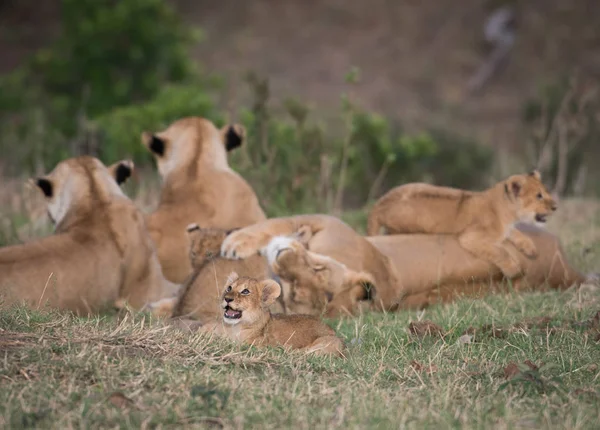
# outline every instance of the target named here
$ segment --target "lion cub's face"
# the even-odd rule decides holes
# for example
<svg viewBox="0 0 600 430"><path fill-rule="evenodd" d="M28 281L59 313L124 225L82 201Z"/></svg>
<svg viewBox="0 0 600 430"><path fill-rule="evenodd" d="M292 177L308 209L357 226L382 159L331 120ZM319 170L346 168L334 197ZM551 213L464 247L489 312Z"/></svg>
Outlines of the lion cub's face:
<svg viewBox="0 0 600 430"><path fill-rule="evenodd" d="M94 157L86 156L81 156L62 161L48 174L31 181L42 191L46 199L48 214L52 222L57 226L75 207L89 205L95 201L103 201L115 195L120 196L124 195L119 187L123 183L131 176L133 169L133 162L126 160L120 161L108 167Z"/></svg>
<svg viewBox="0 0 600 430"><path fill-rule="evenodd" d="M189 240L189 255L192 266L195 269L201 269L206 263L220 255L221 244L230 232L222 229L205 228L201 228L196 224L192 224L187 227L187 231Z"/></svg>
<svg viewBox="0 0 600 430"><path fill-rule="evenodd" d="M227 125L220 130L209 120L199 117L188 117L176 121L164 130L155 133L143 132L141 136L142 143L153 155L157 163L158 169L164 180L170 173L184 168L192 176L196 176L198 164L201 160L218 169L228 169L226 153L242 145L245 137L245 129L240 125Z"/></svg>
<svg viewBox="0 0 600 430"><path fill-rule="evenodd" d="M369 274L350 270L343 264L331 258L308 251L301 243L293 237L274 237L269 244L262 252L267 258L273 272L281 278L284 290L284 302L287 310L291 313L299 313L317 315L321 314L330 305L344 305L349 306L358 301L367 299L371 296L374 283L373 279Z"/></svg>
<svg viewBox="0 0 600 430"><path fill-rule="evenodd" d="M558 208L556 203L542 182L540 173L536 170L528 174L514 175L508 178L506 186L507 192L512 193L515 202L517 206L517 216L520 221L528 223L545 224L549 215L551 215Z"/></svg>
<svg viewBox="0 0 600 430"><path fill-rule="evenodd" d="M260 321L269 313L268 309L280 295L281 291L279 284L272 280L267 280L259 281L255 279L243 277L243 278L238 277L237 273L233 272L229 277L224 288L222 306L224 310L223 318L225 323L232 325L242 324L246 326L250 326Z"/></svg>

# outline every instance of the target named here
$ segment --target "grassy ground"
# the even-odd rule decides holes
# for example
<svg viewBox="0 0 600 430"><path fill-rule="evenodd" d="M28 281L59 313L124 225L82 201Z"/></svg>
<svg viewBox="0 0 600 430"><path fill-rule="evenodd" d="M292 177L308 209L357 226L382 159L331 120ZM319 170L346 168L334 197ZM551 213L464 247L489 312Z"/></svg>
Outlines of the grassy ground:
<svg viewBox="0 0 600 430"><path fill-rule="evenodd" d="M328 359L285 354L280 350L241 347L219 340L167 328L147 315L127 313L84 319L61 313L30 311L18 308L0 313L0 428L72 428L156 427L295 428L597 428L600 417L600 291L591 285L575 290L539 294L494 296L483 300L466 300L421 311L405 311L393 314L368 314L355 319L330 321L348 345L347 360ZM600 214L597 202L575 201L565 202L548 228L559 233L573 262L584 271L600 270ZM345 217L350 223L364 218L355 212Z"/></svg>

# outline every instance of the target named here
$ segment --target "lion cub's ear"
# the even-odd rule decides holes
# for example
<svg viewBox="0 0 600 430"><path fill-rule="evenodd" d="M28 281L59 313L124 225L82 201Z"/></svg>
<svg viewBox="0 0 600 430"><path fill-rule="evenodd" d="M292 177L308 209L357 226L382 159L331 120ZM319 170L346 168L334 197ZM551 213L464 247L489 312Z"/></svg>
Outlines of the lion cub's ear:
<svg viewBox="0 0 600 430"><path fill-rule="evenodd" d="M523 176L518 177L520 176L515 175L515 177L514 177L509 180L510 188L511 191L514 197L518 197L522 188L524 180Z"/></svg>
<svg viewBox="0 0 600 430"><path fill-rule="evenodd" d="M52 198L53 194L53 185L52 183L49 179L42 177L30 180L30 183L32 183L40 189L43 193L46 198Z"/></svg>
<svg viewBox="0 0 600 430"><path fill-rule="evenodd" d="M133 161L129 160L124 160L117 162L108 167L110 173L117 183L119 185L123 184L132 174L134 169L134 165Z"/></svg>
<svg viewBox="0 0 600 430"><path fill-rule="evenodd" d="M539 171L538 170L534 170L530 172L529 175L534 177L535 178L539 181L541 181L541 175Z"/></svg>
<svg viewBox="0 0 600 430"><path fill-rule="evenodd" d="M230 151L239 147L243 144L246 136L246 132L245 127L240 124L236 124L232 125L227 125L222 128L221 132L226 150Z"/></svg>
<svg viewBox="0 0 600 430"><path fill-rule="evenodd" d="M268 307L274 303L281 294L281 287L276 281L269 279L264 280L260 283L262 303L266 307Z"/></svg>
<svg viewBox="0 0 600 430"><path fill-rule="evenodd" d="M234 282L239 279L239 276L236 271L232 271L229 275L226 281L226 286L228 286L232 284Z"/></svg>

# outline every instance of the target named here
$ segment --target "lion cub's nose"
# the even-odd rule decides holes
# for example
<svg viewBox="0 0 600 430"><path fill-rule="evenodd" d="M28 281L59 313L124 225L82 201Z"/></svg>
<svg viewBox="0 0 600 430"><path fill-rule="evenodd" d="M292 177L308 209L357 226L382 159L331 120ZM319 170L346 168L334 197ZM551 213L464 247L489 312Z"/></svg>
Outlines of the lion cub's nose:
<svg viewBox="0 0 600 430"><path fill-rule="evenodd" d="M556 211L557 209L557 204L553 204L551 207L552 211Z"/></svg>
<svg viewBox="0 0 600 430"><path fill-rule="evenodd" d="M226 297L223 299L227 302L225 303L229 303L233 301L233 298Z"/></svg>

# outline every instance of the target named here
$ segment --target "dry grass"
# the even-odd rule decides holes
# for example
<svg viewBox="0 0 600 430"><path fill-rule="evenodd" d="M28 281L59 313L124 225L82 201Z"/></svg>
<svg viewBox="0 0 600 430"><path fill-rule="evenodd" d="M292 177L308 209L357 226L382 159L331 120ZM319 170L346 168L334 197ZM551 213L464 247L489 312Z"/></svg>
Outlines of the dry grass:
<svg viewBox="0 0 600 430"><path fill-rule="evenodd" d="M146 428L150 427L299 428L457 428L596 428L600 411L600 317L593 318L600 309L600 291L591 285L576 290L539 294L495 296L480 300L463 300L450 305L434 307L423 312L407 311L391 314L367 314L355 319L329 321L348 345L348 360L289 355L278 349L255 349L170 328L144 314L125 313L86 319L55 312L33 312L18 307L0 314L0 427L9 428ZM586 271L600 270L600 204L587 201L565 201L549 228L559 233L573 262ZM23 208L36 206L7 196L22 191L16 184L15 189L0 194L4 220L20 216L23 229L31 220ZM146 210L157 200L150 188L140 188L134 183L129 190ZM361 213L345 217L351 222L363 222ZM21 241L42 231L22 232Z"/></svg>

